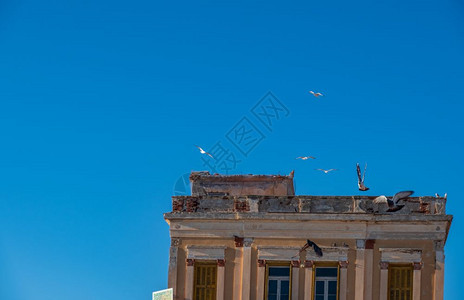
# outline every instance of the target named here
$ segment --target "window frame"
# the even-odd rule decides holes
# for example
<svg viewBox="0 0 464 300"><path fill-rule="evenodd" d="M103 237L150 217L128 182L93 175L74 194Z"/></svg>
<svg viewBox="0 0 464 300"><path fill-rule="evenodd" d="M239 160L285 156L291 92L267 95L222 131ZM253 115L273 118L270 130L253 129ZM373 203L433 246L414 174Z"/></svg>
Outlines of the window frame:
<svg viewBox="0 0 464 300"><path fill-rule="evenodd" d="M217 278L218 270L217 261L213 260L195 260L194 268L193 285L193 299L195 300L197 295L196 294L196 290L197 290L196 286L197 278L197 268L199 267L210 266L214 266L215 268L215 272L216 276L214 279L214 288L213 299L216 299L217 287Z"/></svg>
<svg viewBox="0 0 464 300"><path fill-rule="evenodd" d="M337 268L337 288L336 299L339 300L340 294L340 266L338 262L314 262L312 268L313 273L312 284L311 294L312 292L311 299L315 300L316 282L316 270L318 267L322 268L326 267L327 268Z"/></svg>
<svg viewBox="0 0 464 300"><path fill-rule="evenodd" d="M290 261L274 261L268 262L267 260L266 264L265 279L265 284L264 299L266 300L268 299L269 279L269 268L272 267L289 267L289 300L292 299L292 266Z"/></svg>

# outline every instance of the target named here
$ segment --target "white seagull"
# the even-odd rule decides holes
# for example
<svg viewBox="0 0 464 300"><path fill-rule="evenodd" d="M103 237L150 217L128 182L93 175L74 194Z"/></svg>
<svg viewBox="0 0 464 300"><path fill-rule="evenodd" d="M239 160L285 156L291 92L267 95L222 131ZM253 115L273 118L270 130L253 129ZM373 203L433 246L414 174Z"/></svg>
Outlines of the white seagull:
<svg viewBox="0 0 464 300"><path fill-rule="evenodd" d="M317 159L315 157L311 156L299 156L301 157L297 157L296 159L300 159L304 160L311 159Z"/></svg>
<svg viewBox="0 0 464 300"><path fill-rule="evenodd" d="M327 170L323 169L316 169L316 170L322 171L326 174L332 171L338 170L336 169L331 169Z"/></svg>
<svg viewBox="0 0 464 300"><path fill-rule="evenodd" d="M201 154L205 154L211 157L212 158L214 158L211 154L205 151L200 147L196 145L193 145L199 149Z"/></svg>
<svg viewBox="0 0 464 300"><path fill-rule="evenodd" d="M309 91L309 94L310 92L313 96L317 97L324 96L323 94L319 92Z"/></svg>

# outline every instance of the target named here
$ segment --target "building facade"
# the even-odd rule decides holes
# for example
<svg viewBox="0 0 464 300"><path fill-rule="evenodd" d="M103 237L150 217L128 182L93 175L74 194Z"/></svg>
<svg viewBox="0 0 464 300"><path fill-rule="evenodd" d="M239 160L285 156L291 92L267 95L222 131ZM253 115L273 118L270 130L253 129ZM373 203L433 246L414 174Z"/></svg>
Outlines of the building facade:
<svg viewBox="0 0 464 300"><path fill-rule="evenodd" d="M386 204L375 204L370 196L295 196L293 185L293 173L288 176L256 175L211 175L207 172L192 172L190 178L192 186L192 196L172 196L172 211L163 215L170 226L171 238L168 285L174 292L174 299L261 300L265 299L282 300L362 300L442 300L444 281L444 247L452 219L445 211L446 199L433 197L410 197L403 209L396 212L387 212ZM322 248L323 256L318 256L312 248L300 251L309 238Z"/></svg>

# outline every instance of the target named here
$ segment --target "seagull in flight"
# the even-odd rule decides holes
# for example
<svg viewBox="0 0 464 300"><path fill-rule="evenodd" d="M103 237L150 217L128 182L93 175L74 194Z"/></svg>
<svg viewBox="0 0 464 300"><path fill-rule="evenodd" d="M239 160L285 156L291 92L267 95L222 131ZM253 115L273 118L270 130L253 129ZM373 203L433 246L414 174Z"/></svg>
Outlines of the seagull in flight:
<svg viewBox="0 0 464 300"><path fill-rule="evenodd" d="M389 208L386 212L393 212L397 211L401 209L406 205L403 204L398 206L398 202L402 200L406 200L408 197L414 193L414 191L402 191L397 193L396 193L391 200L387 198L387 197L383 195L378 197L374 199L374 203L387 203Z"/></svg>
<svg viewBox="0 0 464 300"><path fill-rule="evenodd" d="M327 170L323 169L315 169L321 171L322 171L326 174L330 173L329 172L337 170L338 169L331 169Z"/></svg>
<svg viewBox="0 0 464 300"><path fill-rule="evenodd" d="M295 159L298 159L306 160L309 159L317 159L315 157L311 156L300 156Z"/></svg>
<svg viewBox="0 0 464 300"><path fill-rule="evenodd" d="M196 145L194 146L197 147L200 151L201 154L205 154L209 156L214 159L214 157L209 153L205 151L200 147Z"/></svg>
<svg viewBox="0 0 464 300"><path fill-rule="evenodd" d="M362 176L361 177L361 172L360 167L358 162L357 165L357 169L358 183L358 187L360 191L366 191L370 189L364 185L364 180L366 172L367 166L367 162L365 165L364 171Z"/></svg>
<svg viewBox="0 0 464 300"><path fill-rule="evenodd" d="M317 98L321 96L325 96L323 94L319 92L309 91L309 93L310 93Z"/></svg>
<svg viewBox="0 0 464 300"><path fill-rule="evenodd" d="M312 241L308 239L306 244L302 247L298 255L302 252L306 250L307 248L312 247L316 254L320 257L324 256L323 255L323 253L321 249L317 244Z"/></svg>

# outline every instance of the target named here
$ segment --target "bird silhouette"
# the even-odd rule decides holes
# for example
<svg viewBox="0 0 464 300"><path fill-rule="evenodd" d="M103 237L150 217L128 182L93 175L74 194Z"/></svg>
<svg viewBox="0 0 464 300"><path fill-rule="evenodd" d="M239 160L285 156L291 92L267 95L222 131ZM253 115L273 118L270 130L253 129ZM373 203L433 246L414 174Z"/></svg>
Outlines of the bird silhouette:
<svg viewBox="0 0 464 300"><path fill-rule="evenodd" d="M364 181L367 167L367 163L365 164L365 168L362 176L361 177L361 172L360 167L358 162L357 165L357 169L358 183L358 187L360 191L366 191L370 189L364 185Z"/></svg>
<svg viewBox="0 0 464 300"><path fill-rule="evenodd" d="M320 257L324 256L323 255L323 253L321 249L317 244L312 241L308 239L306 244L302 247L297 256L302 252L309 248L310 247L312 247L316 254Z"/></svg>
<svg viewBox="0 0 464 300"><path fill-rule="evenodd" d="M397 211L401 209L406 205L402 204L398 204L398 202L402 200L406 200L408 197L414 193L414 191L403 191L396 193L391 200L387 198L387 197L383 195L378 197L374 199L374 203L387 203L389 208L386 212L393 212Z"/></svg>

